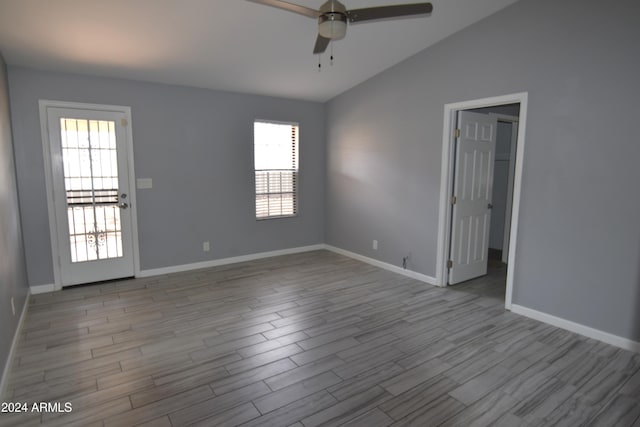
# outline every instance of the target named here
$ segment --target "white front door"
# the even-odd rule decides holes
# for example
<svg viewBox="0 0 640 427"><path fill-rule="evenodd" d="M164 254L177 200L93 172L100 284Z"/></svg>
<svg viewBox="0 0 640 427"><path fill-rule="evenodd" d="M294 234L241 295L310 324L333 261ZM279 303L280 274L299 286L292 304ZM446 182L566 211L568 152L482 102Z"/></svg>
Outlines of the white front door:
<svg viewBox="0 0 640 427"><path fill-rule="evenodd" d="M46 106L46 112L51 172L51 186L55 223L50 225L56 229L57 254L61 282L62 286L88 283L133 276L135 271L132 229L131 190L129 175L129 152L126 114L122 112Z"/></svg>
<svg viewBox="0 0 640 427"><path fill-rule="evenodd" d="M491 214L491 207L497 124L497 119L487 115L465 111L459 111L457 119L457 127L459 134L456 140L453 205L449 271L449 284L454 284L487 274L487 263Z"/></svg>

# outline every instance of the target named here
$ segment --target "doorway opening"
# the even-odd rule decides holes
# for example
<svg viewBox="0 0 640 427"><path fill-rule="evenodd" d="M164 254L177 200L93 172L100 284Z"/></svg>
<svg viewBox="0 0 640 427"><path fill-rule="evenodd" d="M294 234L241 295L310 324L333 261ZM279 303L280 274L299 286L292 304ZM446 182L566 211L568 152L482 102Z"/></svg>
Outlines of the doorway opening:
<svg viewBox="0 0 640 427"><path fill-rule="evenodd" d="M516 250L527 105L527 92L469 101L445 105L438 247L436 281L439 286L447 286L460 283L457 288L474 285L471 280L476 279L475 288L501 298L503 291L505 308L511 309Z"/></svg>

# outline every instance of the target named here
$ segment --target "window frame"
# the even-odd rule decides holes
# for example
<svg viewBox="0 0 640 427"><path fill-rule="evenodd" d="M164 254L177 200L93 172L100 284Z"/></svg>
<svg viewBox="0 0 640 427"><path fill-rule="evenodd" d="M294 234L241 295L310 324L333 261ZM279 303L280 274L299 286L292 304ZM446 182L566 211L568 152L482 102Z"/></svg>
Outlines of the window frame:
<svg viewBox="0 0 640 427"><path fill-rule="evenodd" d="M255 118L252 123L253 125L253 164L254 186L254 217L256 221L261 221L265 220L293 218L299 216L299 195L300 173L300 122L286 121ZM292 147L291 153L295 153L295 169L291 169L293 173L292 182L293 192L276 192L258 193L257 177L257 172L270 170L268 169L256 169L256 124L259 123L278 125L284 125L296 128L296 135L295 148ZM278 214L258 216L258 195L278 194L281 196L284 194L293 194L293 214ZM287 171L288 169L272 169L275 171Z"/></svg>

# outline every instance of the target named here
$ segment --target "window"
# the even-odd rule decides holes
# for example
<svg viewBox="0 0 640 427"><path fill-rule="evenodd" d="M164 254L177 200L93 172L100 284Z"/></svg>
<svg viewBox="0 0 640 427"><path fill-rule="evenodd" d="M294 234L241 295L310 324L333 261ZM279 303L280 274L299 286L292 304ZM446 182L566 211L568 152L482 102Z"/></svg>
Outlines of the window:
<svg viewBox="0 0 640 427"><path fill-rule="evenodd" d="M298 147L299 126L295 123L283 123L260 121L254 121L254 159L256 203L256 218L260 219L295 216L297 212Z"/></svg>

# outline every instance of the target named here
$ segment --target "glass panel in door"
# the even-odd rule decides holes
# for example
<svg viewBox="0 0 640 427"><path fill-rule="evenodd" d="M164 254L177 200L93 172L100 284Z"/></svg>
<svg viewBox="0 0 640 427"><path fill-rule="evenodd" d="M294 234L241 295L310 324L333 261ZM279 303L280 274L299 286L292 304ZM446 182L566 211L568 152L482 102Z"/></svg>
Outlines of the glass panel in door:
<svg viewBox="0 0 640 427"><path fill-rule="evenodd" d="M72 263L118 258L123 257L122 232L118 188L118 168L115 125L115 121L68 118L62 117L60 121L62 155L69 230L69 249Z"/></svg>

